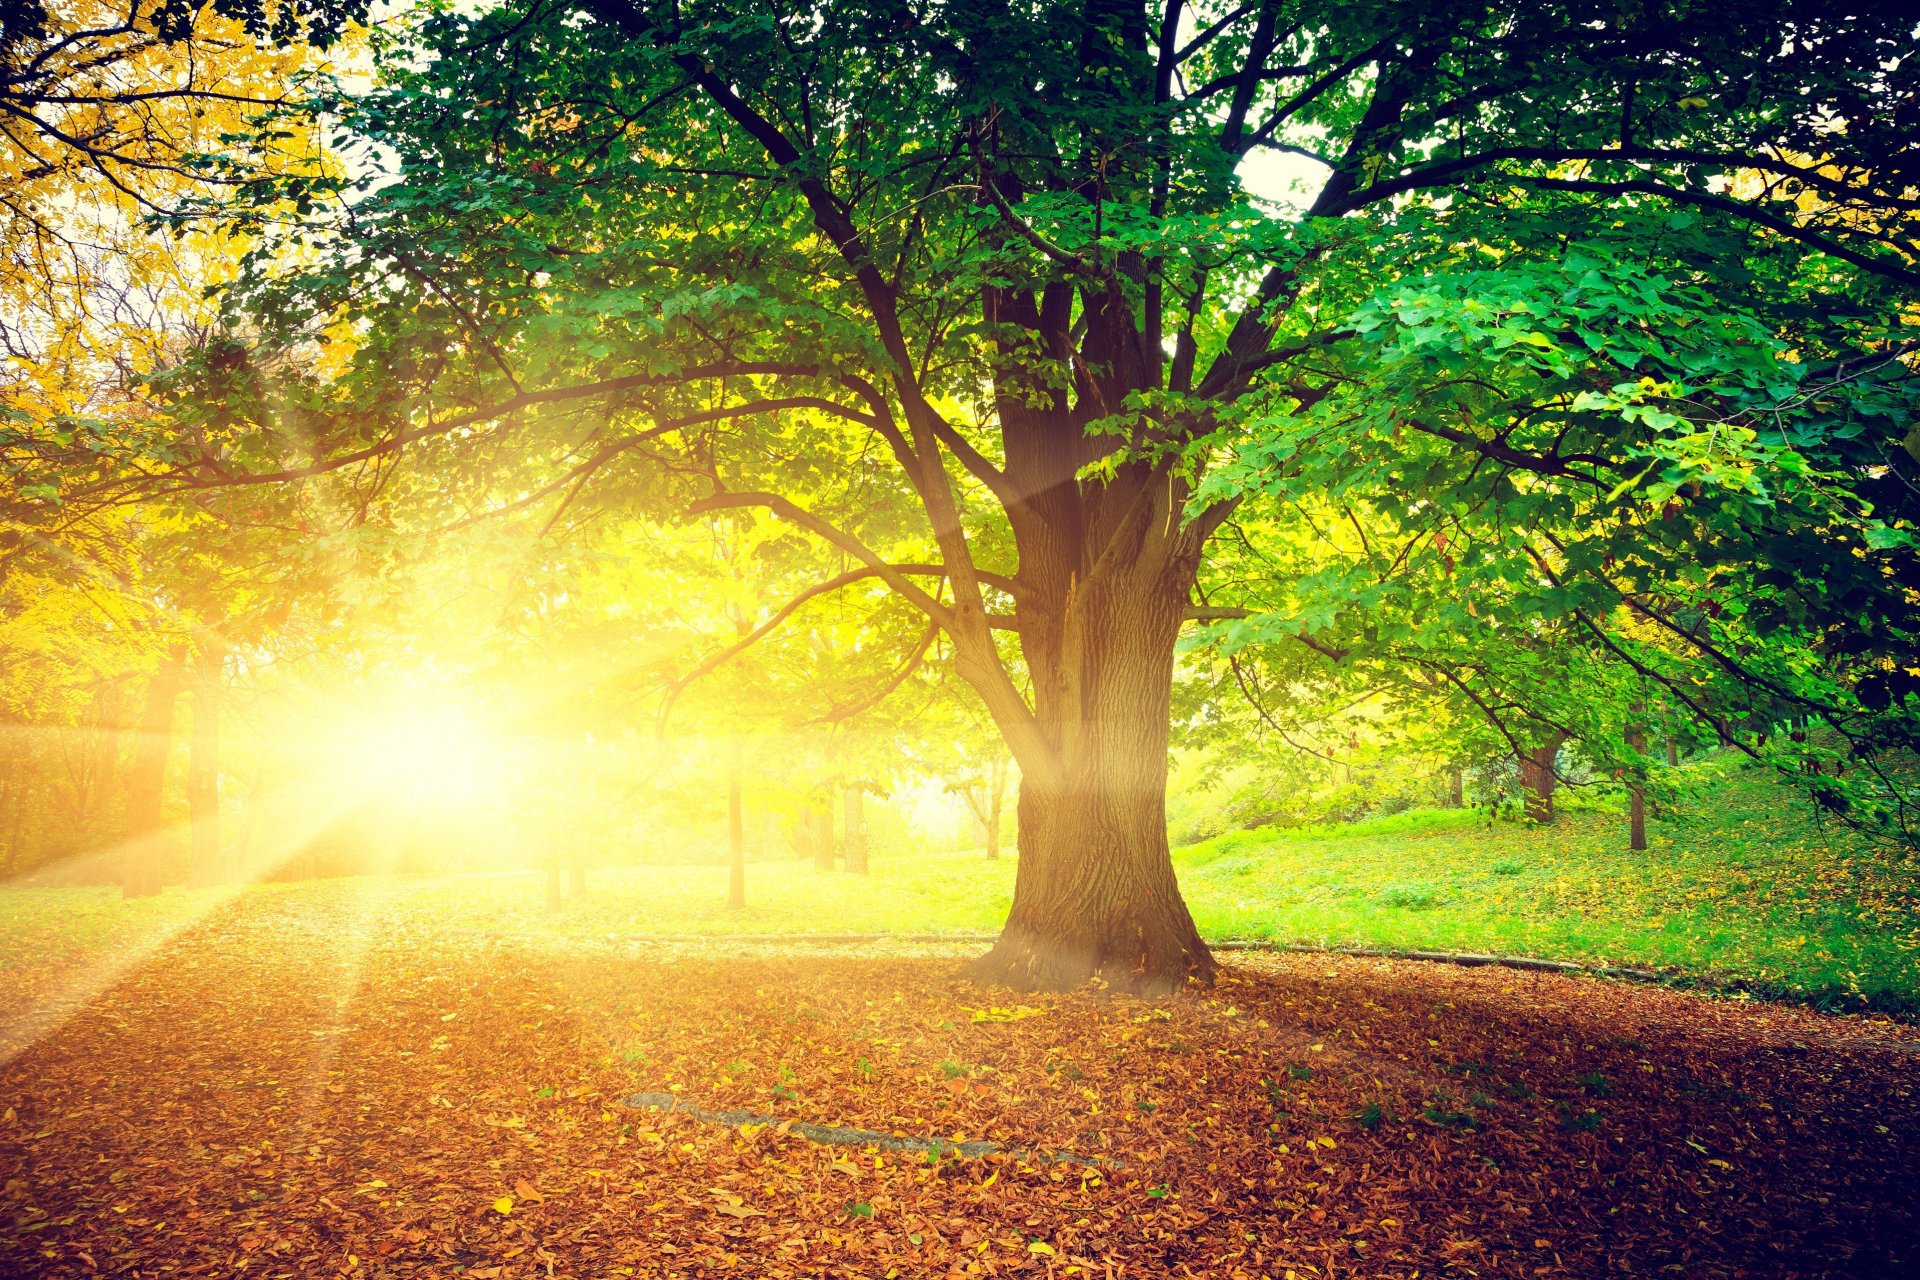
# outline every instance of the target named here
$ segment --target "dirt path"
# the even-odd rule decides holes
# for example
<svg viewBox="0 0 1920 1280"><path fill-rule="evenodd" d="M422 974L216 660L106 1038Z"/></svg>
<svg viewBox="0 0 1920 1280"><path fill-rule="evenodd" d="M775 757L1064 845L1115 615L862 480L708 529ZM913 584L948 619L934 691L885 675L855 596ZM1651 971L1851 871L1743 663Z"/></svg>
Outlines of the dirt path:
<svg viewBox="0 0 1920 1280"><path fill-rule="evenodd" d="M1021 999L958 983L951 959L918 951L852 956L734 947L548 946L440 931L421 905L343 896L336 901L251 899L153 951L0 1069L0 1273L12 1275L470 1276L1047 1274L1252 1277L1577 1276L1895 1276L1920 1274L1914 1211L1920 1129L1911 1028L1566 977L1347 958L1235 955L1215 992L1153 1004L1089 994ZM668 1092L692 1105L918 1137L1120 1157L1120 1169L819 1146L779 1127L734 1129L620 1104L638 1091Z"/></svg>

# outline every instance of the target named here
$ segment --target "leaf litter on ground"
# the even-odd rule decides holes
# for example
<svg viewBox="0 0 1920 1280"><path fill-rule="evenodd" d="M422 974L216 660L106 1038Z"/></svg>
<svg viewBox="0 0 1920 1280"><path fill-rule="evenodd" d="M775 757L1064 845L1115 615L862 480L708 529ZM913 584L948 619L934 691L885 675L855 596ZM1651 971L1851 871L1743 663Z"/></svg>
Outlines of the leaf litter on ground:
<svg viewBox="0 0 1920 1280"><path fill-rule="evenodd" d="M475 1277L1019 1275L1283 1277L1550 1276L1891 1276L1915 1266L1920 1037L1907 1025L1550 975L1328 956L1231 956L1217 988L1152 1003L1088 990L1011 1004L958 978L958 955L892 946L864 955L692 943L672 948L494 939L444 928L416 900L247 898L160 948L0 1068L0 1274ZM1002 1147L985 1157L809 1141L807 1125ZM779 1122L736 1125L622 1104L638 1092ZM1041 1157L1064 1151L1112 1163L1073 1166Z"/></svg>

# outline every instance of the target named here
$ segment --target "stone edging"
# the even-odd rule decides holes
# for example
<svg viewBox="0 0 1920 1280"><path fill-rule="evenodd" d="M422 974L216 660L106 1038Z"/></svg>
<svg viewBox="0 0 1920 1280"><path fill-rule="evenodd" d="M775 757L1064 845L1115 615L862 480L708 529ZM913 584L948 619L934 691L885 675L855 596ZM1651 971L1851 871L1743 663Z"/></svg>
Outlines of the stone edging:
<svg viewBox="0 0 1920 1280"><path fill-rule="evenodd" d="M670 1093L641 1092L622 1099L624 1106L684 1114L698 1121L738 1129L747 1126L760 1126L792 1133L819 1144L873 1147L885 1150L928 1153L938 1157L976 1158L1007 1154L1025 1162L1079 1165L1096 1168L1122 1168L1123 1162L1107 1157L1089 1156L1063 1151L1048 1153L1009 1148L983 1140L957 1142L947 1139L914 1137L765 1116L741 1110L708 1110L680 1099Z"/></svg>

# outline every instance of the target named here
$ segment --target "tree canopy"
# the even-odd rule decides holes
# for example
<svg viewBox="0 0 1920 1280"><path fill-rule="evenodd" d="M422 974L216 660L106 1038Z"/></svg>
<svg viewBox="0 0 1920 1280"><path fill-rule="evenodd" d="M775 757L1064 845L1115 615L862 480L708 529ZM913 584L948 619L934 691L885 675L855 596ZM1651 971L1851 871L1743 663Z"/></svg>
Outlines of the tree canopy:
<svg viewBox="0 0 1920 1280"><path fill-rule="evenodd" d="M1644 773L1644 724L1658 707L1805 770L1822 802L1862 822L1906 819L1899 788L1871 767L1835 777L1814 741L1757 733L1818 720L1852 762L1911 744L1916 595L1913 403L1917 94L1913 22L1901 5L1681 0L1630 10L1590 3L907 3L508 3L417 6L370 30L371 86L307 100L342 161L327 174L257 175L202 207L254 247L225 299L221 333L152 383L160 412L100 443L85 473L35 435L8 450L43 505L78 511L125 495L250 491L324 478L345 506L417 528L527 508L783 523L822 555L821 584L886 587L975 692L1021 768L1019 889L1005 935L978 973L1032 987L1102 975L1149 989L1212 973L1168 862L1163 791L1177 645L1257 660L1289 698L1365 687L1482 722L1521 755L1574 735L1602 762ZM294 6L246 19L280 34Z"/></svg>

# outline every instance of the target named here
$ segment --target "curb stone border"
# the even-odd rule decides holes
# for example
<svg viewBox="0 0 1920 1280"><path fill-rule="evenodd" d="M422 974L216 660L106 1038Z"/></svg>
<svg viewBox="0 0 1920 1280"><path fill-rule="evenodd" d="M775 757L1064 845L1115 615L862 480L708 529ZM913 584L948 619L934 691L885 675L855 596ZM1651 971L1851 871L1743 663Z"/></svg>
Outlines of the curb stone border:
<svg viewBox="0 0 1920 1280"><path fill-rule="evenodd" d="M700 1122L737 1129L752 1125L780 1129L819 1144L870 1147L894 1151L924 1152L939 1157L978 1158L1003 1154L1030 1163L1067 1164L1104 1169L1125 1168L1124 1162L1108 1157L1086 1156L1066 1151L1047 1153L1007 1147L983 1140L957 1141L938 1138L922 1138L806 1122L736 1110L708 1110L682 1100L670 1093L640 1092L621 1100L629 1108L685 1114Z"/></svg>

